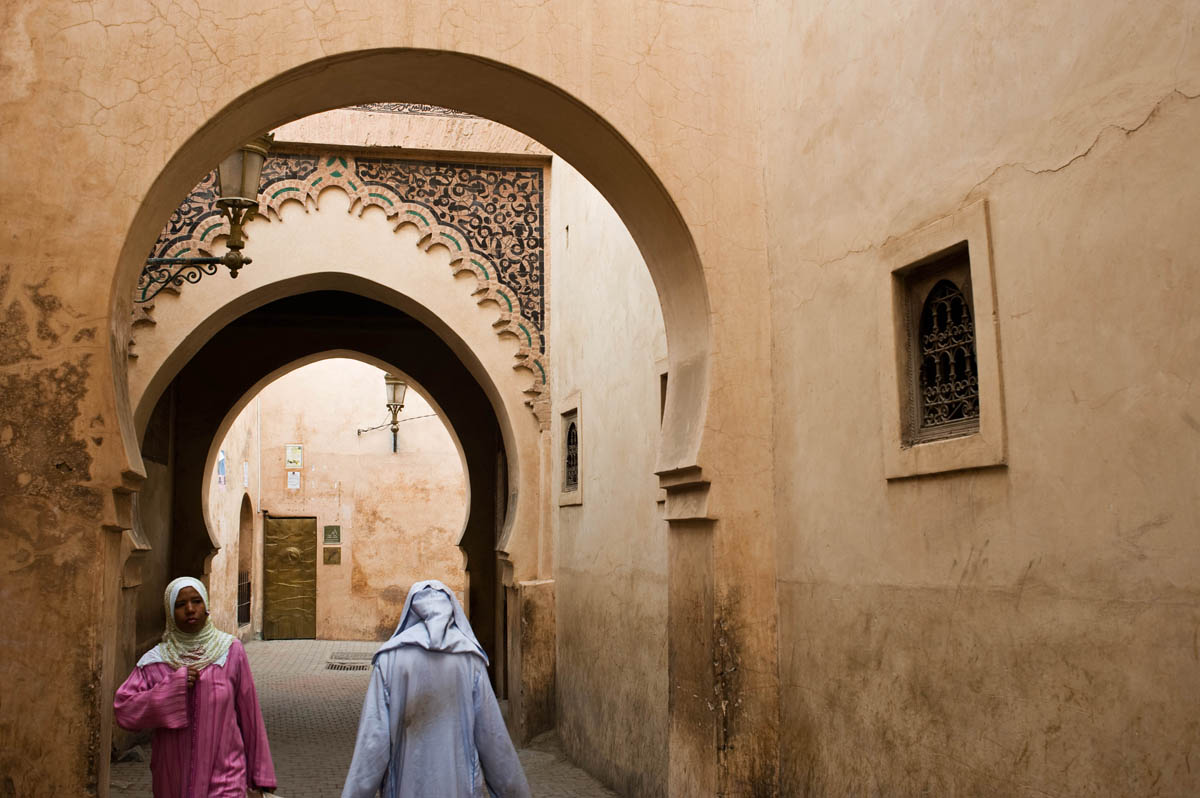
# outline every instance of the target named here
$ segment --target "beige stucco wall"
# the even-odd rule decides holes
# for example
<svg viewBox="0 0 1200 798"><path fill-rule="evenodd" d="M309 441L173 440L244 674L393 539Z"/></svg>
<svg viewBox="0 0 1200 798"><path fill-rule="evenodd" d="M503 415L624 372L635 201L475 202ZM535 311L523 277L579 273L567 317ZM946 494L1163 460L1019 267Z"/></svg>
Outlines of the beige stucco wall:
<svg viewBox="0 0 1200 798"><path fill-rule="evenodd" d="M280 126L274 131L277 141L387 149L394 155L405 149L413 153L468 154L481 157L486 161L501 159L511 162L512 156L531 156L541 159L551 154L544 146L516 130L482 117L443 114L436 112L425 114L398 113L355 107L336 109L304 117Z"/></svg>
<svg viewBox="0 0 1200 798"><path fill-rule="evenodd" d="M251 16L230 0L194 7L17 0L0 7L0 152L8 169L0 190L0 379L0 528L11 556L2 563L0 771L9 794L103 794L115 648L113 636L132 495L143 483L124 376L129 292L138 264L175 203L226 149L254 133L326 107L399 95L491 113L564 153L615 204L657 280L674 361L694 378L667 400L668 512L682 519L667 533L671 795L892 790L897 793L1194 793L1196 587L1194 441L1196 144L1200 49L1194 2L949 4L928 2L722 5L632 1L521 6L504 1L390 3L368 0L352 9L264 1ZM883 479L878 376L880 245L983 195L990 201L1009 449L1006 469L888 483ZM409 60L395 48L433 48L437 58Z"/></svg>
<svg viewBox="0 0 1200 798"><path fill-rule="evenodd" d="M998 795L1189 795L1200 791L1200 772L1188 763L1200 744L1200 665L1194 643L1200 612L1197 392L1200 282L1194 263L1200 236L1200 169L1194 142L1200 119L1196 3L904 3L843 3L835 14L800 5L762 10L772 49L763 87L771 239L776 499L778 504L783 788L787 794ZM980 199L988 200L1008 449L1008 467L887 481L882 450L894 430L883 429L879 367L884 318L877 298L887 287L885 243Z"/></svg>
<svg viewBox="0 0 1200 798"><path fill-rule="evenodd" d="M570 166L556 158L552 171L551 353L554 367L549 482L555 520L556 605L558 636L556 688L559 732L570 756L625 795L666 795L667 701L667 541L653 472L659 424L659 364L667 353L663 324L653 284L627 231L601 196ZM562 494L563 411L576 409L580 431L580 491Z"/></svg>
<svg viewBox="0 0 1200 798"><path fill-rule="evenodd" d="M262 590L262 525L263 489L261 459L262 449L259 401L255 400L237 417L218 447L225 455L225 482L221 483L216 472L217 464L213 463L207 500L209 533L220 548L211 558L208 572L209 608L211 618L218 628L232 632L239 629L237 621L237 595L243 501L248 499L253 513L251 582L252 588L251 607L252 617L246 637L261 630Z"/></svg>
<svg viewBox="0 0 1200 798"><path fill-rule="evenodd" d="M137 609L134 627L136 639L127 657L132 661L123 663L123 670L129 670L144 651L157 643L162 631L163 618L163 594L167 583L177 575L170 572L171 491L172 487L172 475L170 466L148 461L146 488L138 496L138 521L150 547L144 558L141 583L135 590Z"/></svg>
<svg viewBox="0 0 1200 798"><path fill-rule="evenodd" d="M263 448L263 507L273 516L316 517L318 540L316 596L316 634L323 639L386 639L393 631L411 583L422 578L440 579L462 596L465 589L464 561L458 545L466 513L466 486L460 455L442 420L418 391L410 386L399 419L398 452L391 452L391 433L387 427L359 434L355 432L390 420L385 405L383 371L371 365L338 357L302 367L269 384L259 395ZM324 525L341 526L341 564L324 565L322 538ZM298 489L289 489L284 447L290 443L304 446Z"/></svg>

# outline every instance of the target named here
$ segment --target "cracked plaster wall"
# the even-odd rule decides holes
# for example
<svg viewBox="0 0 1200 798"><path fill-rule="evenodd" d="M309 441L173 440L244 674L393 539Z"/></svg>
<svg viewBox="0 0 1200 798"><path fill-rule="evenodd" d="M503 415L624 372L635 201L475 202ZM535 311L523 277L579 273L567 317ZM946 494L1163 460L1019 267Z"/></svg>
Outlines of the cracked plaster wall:
<svg viewBox="0 0 1200 798"><path fill-rule="evenodd" d="M763 103L779 107L765 129L773 323L779 552L782 786L788 795L1186 795L1200 790L1192 760L1200 751L1200 658L1195 643L1200 621L1198 458L1197 250L1200 172L1195 133L1200 119L1200 52L1196 3L909 4L844 3L837 15L802 6L761 10L760 23L775 32L770 69L783 78L763 88ZM1007 467L888 481L884 479L879 380L879 291L890 289L880 245L980 198L988 199L1009 455Z"/></svg>
<svg viewBox="0 0 1200 798"><path fill-rule="evenodd" d="M843 4L686 7L675 3L540 4L384 3L238 6L27 2L0 8L0 121L5 125L0 261L4 272L3 540L19 553L4 567L5 659L0 669L0 789L14 795L95 794L106 779L99 749L107 718L106 622L114 618L113 531L129 524L113 485L137 486L121 440L111 369L121 369L128 313L109 316L115 263L148 187L190 135L243 92L287 69L327 55L375 47L414 45L484 54L540 75L586 102L630 140L678 204L705 265L715 351L705 450L713 485L718 612L734 612L730 583L748 581L747 607L774 607L773 512L779 511L783 678L783 786L795 792L868 791L866 768L907 788L977 793L1002 772L1019 780L993 790L1085 793L1092 784L1130 793L1190 793L1196 663L1186 644L1195 625L1195 450L1194 336L1195 103L1200 87L1194 3ZM981 195L990 199L1010 449L1008 469L886 484L877 458L876 246ZM739 650L761 662L744 695L771 693L775 624L737 624ZM44 658L45 629L85 641L59 660ZM774 412L775 447L746 445L744 418L769 427ZM743 716L770 737L772 712L756 703ZM840 681L858 662L867 668L860 689ZM988 733L994 708L1010 710L998 736ZM723 758L735 784L750 766ZM172 198L151 198L164 219ZM51 747L37 730L58 729Z"/></svg>
<svg viewBox="0 0 1200 798"><path fill-rule="evenodd" d="M17 0L0 8L0 120L7 134L0 144L7 179L0 186L0 265L10 277L3 305L22 304L27 327L6 328L6 452L0 501L5 543L30 555L10 560L3 590L5 615L0 740L0 789L16 795L86 795L104 793L118 575L119 531L131 526L126 495L142 480L123 387L129 312L123 295L114 302L117 261L141 256L182 192L213 164L187 161L188 153L245 134L234 100L288 70L329 56L406 45L481 55L526 70L585 103L625 138L664 187L692 238L680 243L676 218L659 217L658 187L636 166L606 173L599 157L577 164L616 194L625 186L652 188L622 196L618 207L646 252L661 296L714 297L711 334L722 346L701 374L712 397L704 407L704 459L715 475L709 506L717 521L718 555L734 578L763 575L771 546L770 458L762 447L744 447L735 419L770 416L769 391L730 390L730 386L767 385L769 362L766 265L762 219L729 211L761 202L761 168L755 126L752 16L739 6L633 2L523 5L499 1L395 4L374 0L354 5L263 3L248 11L239 3L118 3ZM311 73L260 110L267 126L339 102ZM588 152L591 129L568 129L516 95L507 121ZM773 687L770 665L747 686L748 727L772 712L760 698ZM451 103L424 88L423 75L395 74L394 97L368 97ZM773 662L774 624L769 620L745 626L745 648ZM710 329L686 320L672 350L703 352ZM693 241L707 283L671 284L670 275L686 273ZM173 168L189 174L172 192L152 192L157 176ZM46 634L73 641L65 657L46 660ZM46 299L45 324L57 341L38 332L34 292ZM456 88L481 105L497 100L475 94L465 78ZM763 596L774 597L769 581L757 579Z"/></svg>

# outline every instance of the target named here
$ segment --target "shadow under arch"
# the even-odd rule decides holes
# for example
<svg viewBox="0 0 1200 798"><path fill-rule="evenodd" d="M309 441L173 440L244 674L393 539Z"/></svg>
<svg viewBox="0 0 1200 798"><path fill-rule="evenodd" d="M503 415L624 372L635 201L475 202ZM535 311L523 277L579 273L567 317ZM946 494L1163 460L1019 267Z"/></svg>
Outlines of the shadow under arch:
<svg viewBox="0 0 1200 798"><path fill-rule="evenodd" d="M667 338L670 370L656 470L667 484L701 485L701 446L708 400L711 344L708 291L697 249L684 219L661 181L628 141L599 114L564 91L534 75L495 61L470 54L415 48L383 48L344 53L309 62L278 75L252 88L220 111L183 144L150 187L135 216L122 249L113 284L111 350L117 411L131 471L142 471L125 376L125 337L134 287L149 249L182 196L230 149L257 134L302 117L337 107L398 99L450 107L492 119L534 138L570 162L608 201L631 233L650 271L659 296Z"/></svg>
<svg viewBox="0 0 1200 798"><path fill-rule="evenodd" d="M422 323L394 307L374 299L342 291L313 291L284 297L258 306L229 321L204 342L174 378L175 413L180 422L177 438L172 503L173 523L171 569L175 574L202 574L215 548L204 513L213 446L219 447L221 429L227 430L232 411L267 377L297 363L319 359L336 350L353 352L355 357L395 367L421 385L461 444L466 479L470 487L462 538L470 580L469 602L473 616L485 620L476 631L489 652L504 644L499 638L497 549L502 518L511 518L512 510L498 484L497 462L505 456L499 420L483 388L444 340Z"/></svg>
<svg viewBox="0 0 1200 798"><path fill-rule="evenodd" d="M488 373L487 367L460 334L432 310L395 288L349 272L329 271L309 273L277 280L232 297L192 329L164 360L145 387L134 410L134 422L138 441L142 439L151 415L166 389L216 334L238 319L270 303L289 297L324 291L345 293L376 300L424 326L448 348L459 366L466 369L490 402L506 455L507 483L514 486L521 484L523 466L515 423L531 424L524 407L508 407L500 389ZM497 548L506 552L514 530L516 502L512 502L505 517ZM520 413L519 420L512 417Z"/></svg>

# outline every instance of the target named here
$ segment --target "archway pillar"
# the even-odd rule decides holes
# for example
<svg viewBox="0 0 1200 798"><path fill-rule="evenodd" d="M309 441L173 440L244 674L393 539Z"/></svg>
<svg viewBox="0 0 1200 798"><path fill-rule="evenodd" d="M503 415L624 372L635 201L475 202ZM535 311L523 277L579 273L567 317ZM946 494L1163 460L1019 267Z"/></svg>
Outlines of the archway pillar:
<svg viewBox="0 0 1200 798"><path fill-rule="evenodd" d="M668 577L668 794L674 798L697 796L745 797L780 794L780 691L774 455L774 399L771 387L770 273L766 254L747 245L767 238L760 219L746 218L735 231L719 218L700 228L697 240L709 295L720 300L708 308L707 325L713 346L706 368L686 357L671 361L663 439L656 470L666 494ZM703 433L695 450L684 443L697 440L687 427L688 413L671 414L672 403L688 396L704 396ZM668 346L673 348L672 328L668 323ZM743 235L747 247L735 246Z"/></svg>
<svg viewBox="0 0 1200 798"><path fill-rule="evenodd" d="M668 557L669 795L673 798L702 795L741 796L778 794L778 663L774 564L745 554L746 534L731 524L704 518L669 520Z"/></svg>

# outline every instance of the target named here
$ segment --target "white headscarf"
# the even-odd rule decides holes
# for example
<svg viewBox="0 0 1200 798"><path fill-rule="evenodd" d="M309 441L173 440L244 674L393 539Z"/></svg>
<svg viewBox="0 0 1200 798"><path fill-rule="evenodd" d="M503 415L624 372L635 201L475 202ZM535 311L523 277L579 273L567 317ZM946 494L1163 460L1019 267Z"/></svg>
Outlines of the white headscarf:
<svg viewBox="0 0 1200 798"><path fill-rule="evenodd" d="M155 647L162 661L174 668L183 666L203 668L213 663L223 665L229 649L234 639L232 635L218 630L213 624L210 617L206 617L203 627L195 634L187 634L177 628L174 616L174 605L180 591L186 587L193 587L203 600L207 611L209 603L207 591L202 582L191 577L180 577L167 584L164 594L164 607L166 614L166 625L161 645Z"/></svg>
<svg viewBox="0 0 1200 798"><path fill-rule="evenodd" d="M382 645L375 655L407 645L417 646L430 651L473 654L479 656L488 664L487 656L474 634L459 601L452 591L438 580L422 580L413 584L409 591L399 623L391 639Z"/></svg>

